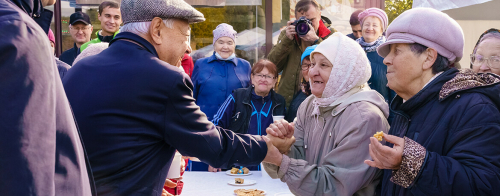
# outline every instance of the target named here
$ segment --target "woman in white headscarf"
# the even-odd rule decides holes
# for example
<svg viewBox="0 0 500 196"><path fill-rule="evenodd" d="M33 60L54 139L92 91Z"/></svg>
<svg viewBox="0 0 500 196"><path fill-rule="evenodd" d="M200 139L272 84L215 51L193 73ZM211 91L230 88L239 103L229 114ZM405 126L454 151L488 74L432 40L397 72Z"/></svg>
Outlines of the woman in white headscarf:
<svg viewBox="0 0 500 196"><path fill-rule="evenodd" d="M297 195L374 195L375 187L378 182L381 172L364 164L364 160L370 158L368 147L370 142L369 138L379 131L387 133L389 126L387 119L389 113L388 106L383 97L377 92L369 88L367 82L371 75L371 68L365 53L357 42L340 33L335 33L317 46L311 54L312 63L309 73L312 94L300 105L297 115L294 134L296 141L288 152L284 154L280 166L265 164L265 168L271 177L278 178L287 183L290 190Z"/></svg>

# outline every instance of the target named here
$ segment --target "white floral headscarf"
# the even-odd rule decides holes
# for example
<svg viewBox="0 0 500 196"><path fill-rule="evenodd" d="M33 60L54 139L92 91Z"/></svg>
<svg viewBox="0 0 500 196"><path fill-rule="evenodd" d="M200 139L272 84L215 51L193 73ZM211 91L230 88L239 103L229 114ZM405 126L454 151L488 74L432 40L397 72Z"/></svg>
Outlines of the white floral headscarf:
<svg viewBox="0 0 500 196"><path fill-rule="evenodd" d="M325 107L330 105L353 88L360 88L367 85L367 82L371 76L371 67L366 54L358 43L341 33L337 32L319 44L311 54L311 58L313 61L314 54L319 53L323 55L332 63L333 67L321 98L317 98L313 101L314 109L312 114L319 115L319 107Z"/></svg>

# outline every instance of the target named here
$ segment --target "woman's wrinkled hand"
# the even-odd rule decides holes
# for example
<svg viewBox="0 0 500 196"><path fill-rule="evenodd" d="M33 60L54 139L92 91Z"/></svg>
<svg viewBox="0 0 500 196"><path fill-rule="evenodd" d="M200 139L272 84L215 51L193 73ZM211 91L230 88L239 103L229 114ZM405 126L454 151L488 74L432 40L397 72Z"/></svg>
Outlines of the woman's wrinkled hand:
<svg viewBox="0 0 500 196"><path fill-rule="evenodd" d="M267 136L271 141L274 146L278 149L280 153L284 154L288 154L292 145L295 143L295 137L293 136L290 138L284 137L286 138L279 138L268 134Z"/></svg>
<svg viewBox="0 0 500 196"><path fill-rule="evenodd" d="M214 172L214 173L222 171L221 170L221 168L215 168L209 165L208 170L210 172Z"/></svg>
<svg viewBox="0 0 500 196"><path fill-rule="evenodd" d="M262 136L263 140L266 142L268 151L267 152L266 156L263 161L263 162L270 163L275 165L280 166L282 161L283 156L279 151L272 143L268 136Z"/></svg>
<svg viewBox="0 0 500 196"><path fill-rule="evenodd" d="M388 142L389 142L395 145L392 148L387 146L382 145L376 138L370 137L369 151L370 155L373 160L365 160L364 163L372 167L375 167L381 169L390 169L395 170L399 169L402 161L403 152L405 143L404 138L399 137L387 134L384 134L383 138Z"/></svg>
<svg viewBox="0 0 500 196"><path fill-rule="evenodd" d="M285 138L291 138L294 134L294 123L289 123L285 120L283 119L279 121L276 121L269 126L266 130L266 133L269 135L280 138L284 139Z"/></svg>

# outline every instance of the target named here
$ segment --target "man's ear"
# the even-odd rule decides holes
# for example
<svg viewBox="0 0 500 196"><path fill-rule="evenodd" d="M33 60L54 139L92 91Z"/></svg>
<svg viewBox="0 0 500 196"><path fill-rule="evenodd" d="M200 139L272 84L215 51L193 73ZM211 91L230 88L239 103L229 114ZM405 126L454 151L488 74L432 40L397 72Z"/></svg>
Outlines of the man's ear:
<svg viewBox="0 0 500 196"><path fill-rule="evenodd" d="M151 24L149 28L149 34L153 42L158 45L162 44L161 33L162 26L164 25L162 19L158 17L155 17L151 22Z"/></svg>
<svg viewBox="0 0 500 196"><path fill-rule="evenodd" d="M425 52L421 55L425 55L425 59L423 65L423 70L431 69L433 65L437 58L438 54L436 50L432 48L427 48Z"/></svg>

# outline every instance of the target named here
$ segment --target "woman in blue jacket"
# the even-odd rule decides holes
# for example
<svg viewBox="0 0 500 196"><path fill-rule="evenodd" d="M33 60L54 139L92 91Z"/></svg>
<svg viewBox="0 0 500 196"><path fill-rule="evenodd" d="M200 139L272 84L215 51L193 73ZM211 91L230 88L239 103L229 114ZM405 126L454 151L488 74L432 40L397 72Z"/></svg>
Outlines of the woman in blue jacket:
<svg viewBox="0 0 500 196"><path fill-rule="evenodd" d="M386 102L390 104L390 101L395 97L395 93L387 87L387 66L383 62L383 58L377 54L376 50L381 44L385 43L386 37L382 34L387 28L388 22L388 18L385 12L378 8L370 8L357 15L361 23L362 33L362 37L356 40L361 46L366 53L371 65L372 73L371 77L368 82L369 86L373 89L380 93L384 98Z"/></svg>
<svg viewBox="0 0 500 196"><path fill-rule="evenodd" d="M197 60L195 64L192 77L193 86L193 97L200 108L207 116L208 120L212 120L216 112L222 105L227 96L231 94L233 90L240 88L247 88L250 84L250 73L251 67L249 62L235 56L235 40L237 32L229 24L221 23L213 32L213 36L214 54L209 57ZM190 166L191 171L207 171L208 165L194 161Z"/></svg>
<svg viewBox="0 0 500 196"><path fill-rule="evenodd" d="M192 81L194 85L193 96L196 100L196 103L205 114L209 120L212 120L216 112L222 105L227 96L231 94L233 90L240 88L245 88L249 86L250 82L250 73L251 67L248 61L236 57L234 52L236 44L235 43L236 32L231 25L222 23L213 31L214 37L213 41L214 47L214 54L209 57L197 60L194 67Z"/></svg>
<svg viewBox="0 0 500 196"><path fill-rule="evenodd" d="M390 106L390 110L394 117L388 134L383 136L387 143L383 144L373 137L368 148L372 160L365 160L366 164L384 170L381 186L381 192L377 195L392 196L454 195L498 195L500 191L500 80L499 76L491 73L477 74L468 68L460 71L454 68L463 56L464 37L463 32L458 23L446 14L430 8L414 8L401 14L392 22L387 31L388 40L378 48L378 53L383 57L388 70L388 86L397 93ZM445 29L447 36L437 36Z"/></svg>
<svg viewBox="0 0 500 196"><path fill-rule="evenodd" d="M217 112L212 122L217 126L234 131L236 133L240 133L256 135L266 135L265 129L273 122L273 116L283 116L285 113L285 98L276 93L273 89L277 81L278 73L276 65L268 60L261 59L252 67L251 76L252 87L236 89L232 94L228 96L224 103ZM220 171L217 168L212 171ZM256 167L249 169L258 169Z"/></svg>

